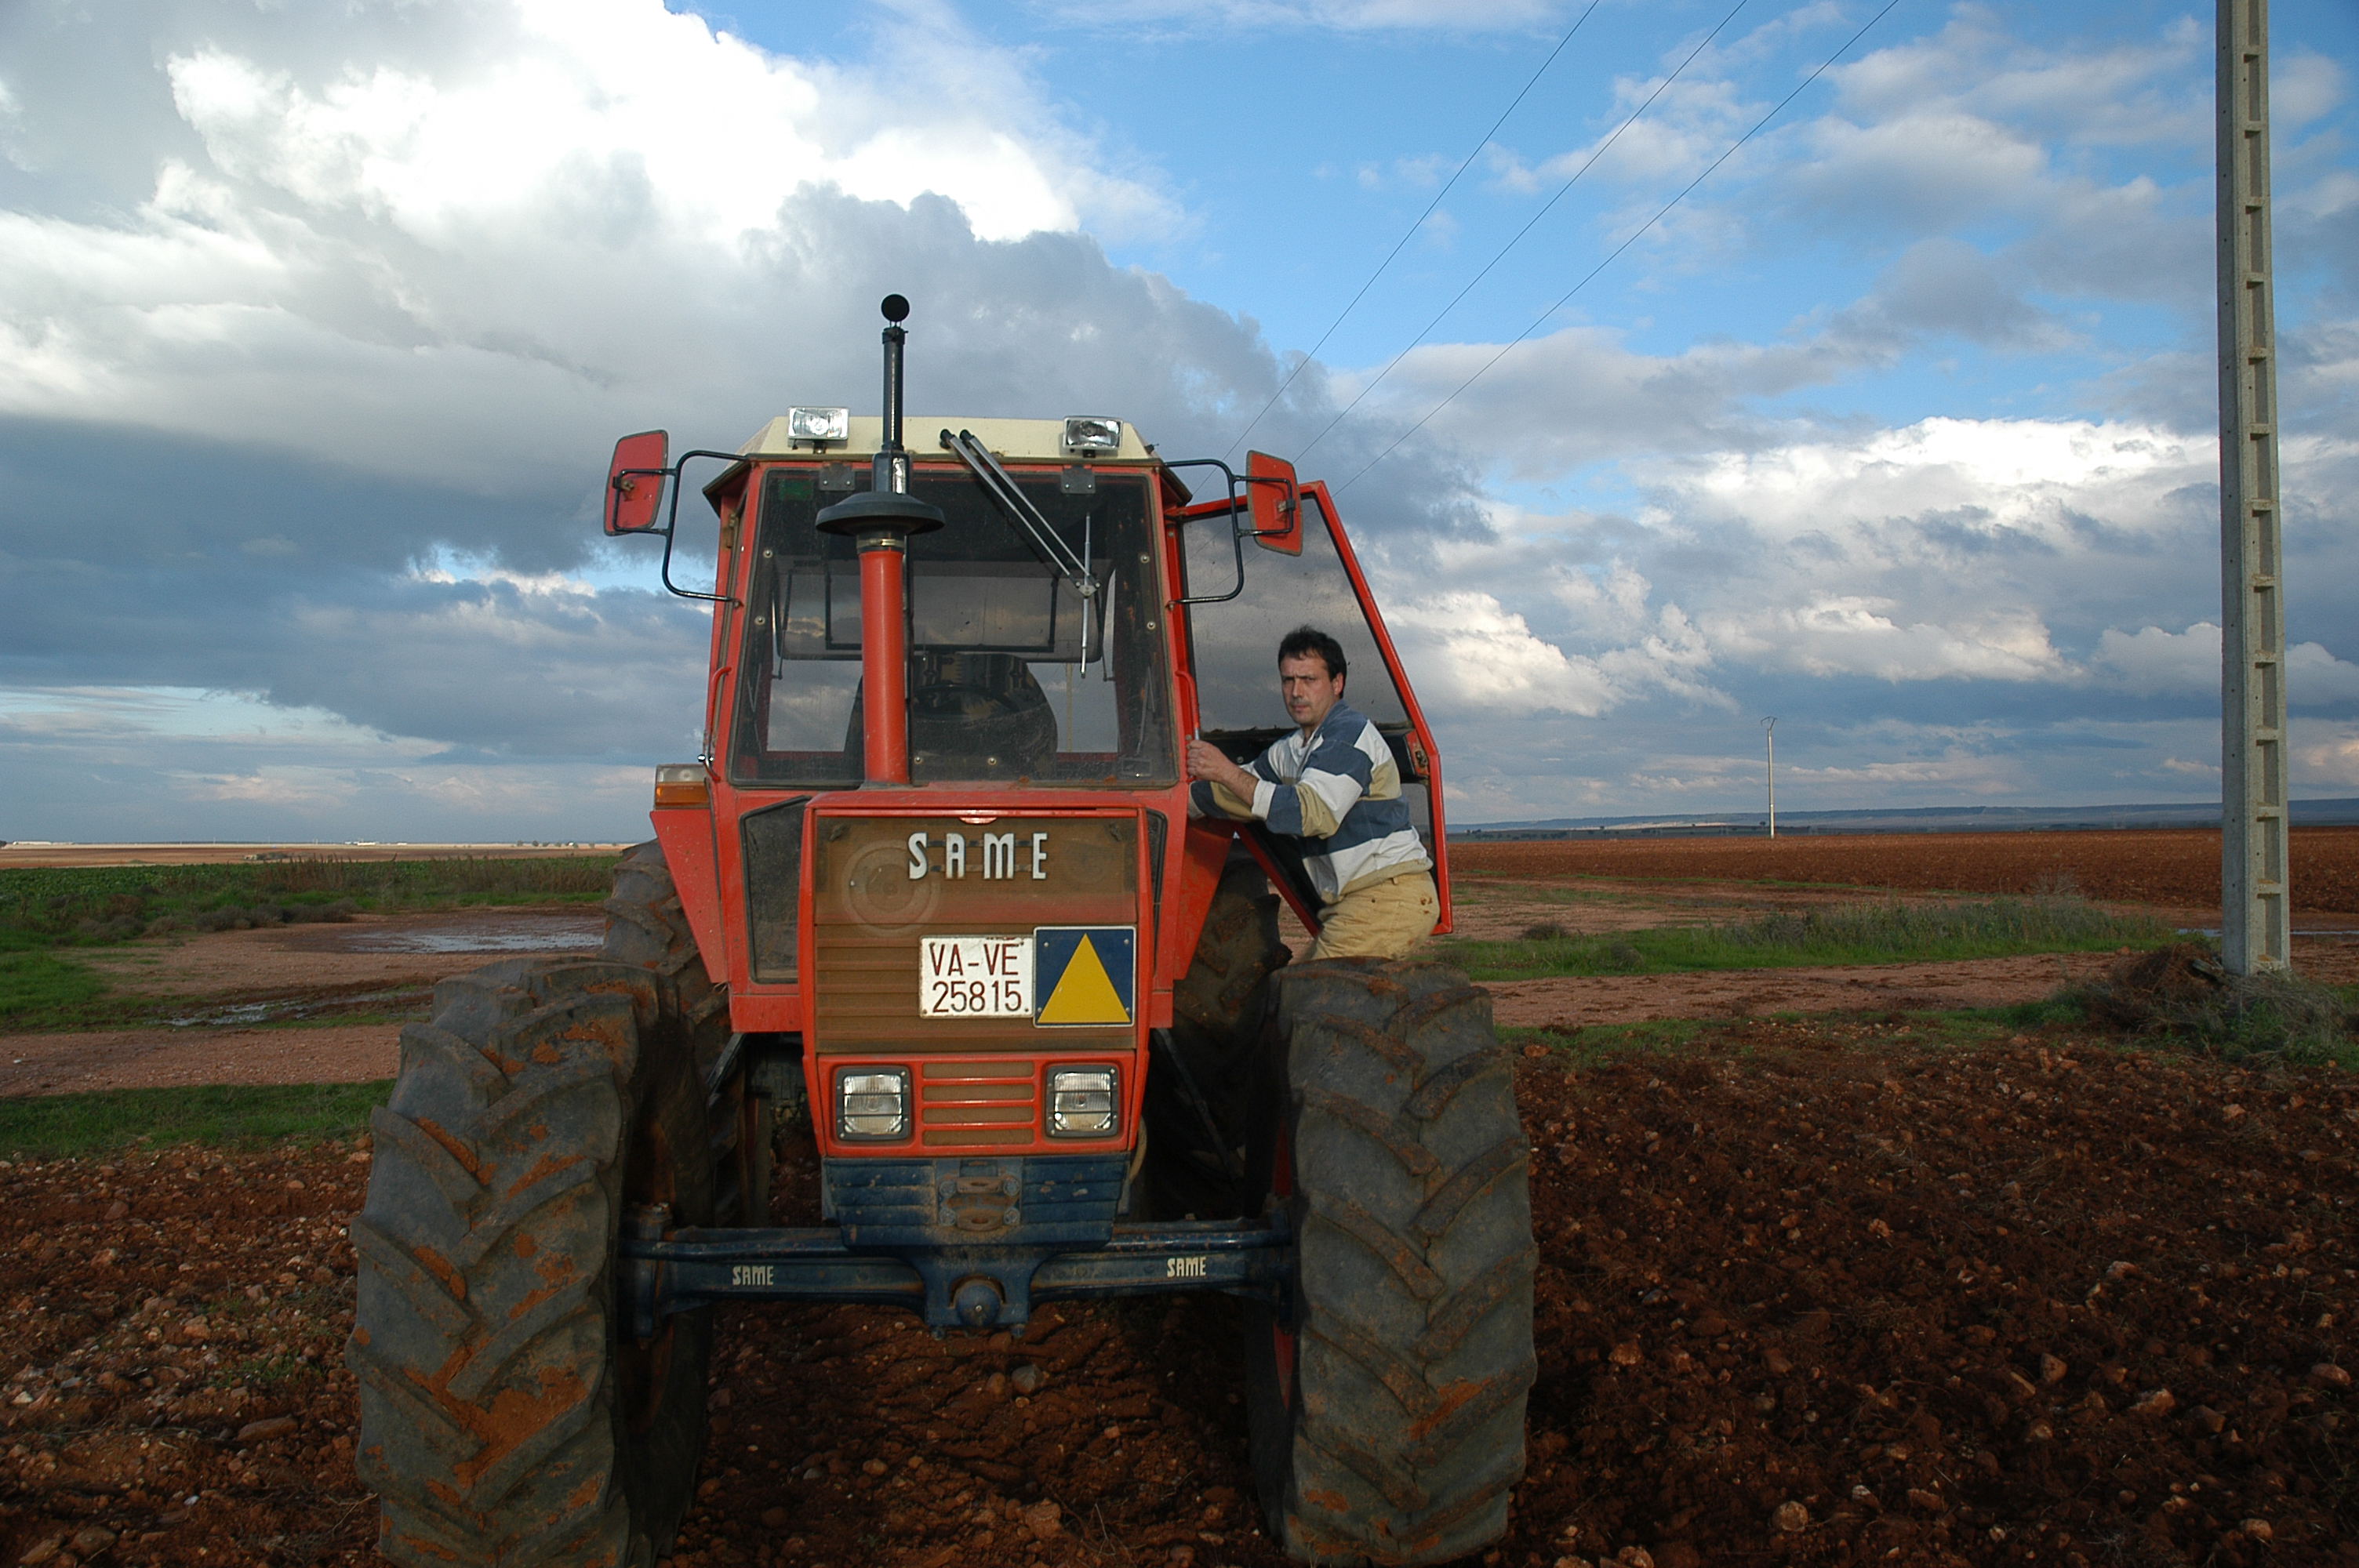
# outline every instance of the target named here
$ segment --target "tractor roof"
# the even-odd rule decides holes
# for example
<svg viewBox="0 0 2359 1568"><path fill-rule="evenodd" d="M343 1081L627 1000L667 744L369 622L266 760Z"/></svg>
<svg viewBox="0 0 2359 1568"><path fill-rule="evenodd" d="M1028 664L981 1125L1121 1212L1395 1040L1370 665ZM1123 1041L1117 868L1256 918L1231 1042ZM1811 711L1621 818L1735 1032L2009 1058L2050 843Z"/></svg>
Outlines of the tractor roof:
<svg viewBox="0 0 2359 1568"><path fill-rule="evenodd" d="M1061 448L1065 424L1062 419L1021 419L909 415L905 421L904 441L911 458L919 460L944 454L938 438L942 429L972 431L984 446L1006 461L1074 461ZM883 439L882 417L855 415L849 420L849 441L826 443L823 451L813 442L790 439L786 416L774 417L738 451L745 457L825 456L833 459L870 457ZM1150 464L1158 460L1131 423L1123 421L1121 447L1114 455L1089 459L1091 462Z"/></svg>

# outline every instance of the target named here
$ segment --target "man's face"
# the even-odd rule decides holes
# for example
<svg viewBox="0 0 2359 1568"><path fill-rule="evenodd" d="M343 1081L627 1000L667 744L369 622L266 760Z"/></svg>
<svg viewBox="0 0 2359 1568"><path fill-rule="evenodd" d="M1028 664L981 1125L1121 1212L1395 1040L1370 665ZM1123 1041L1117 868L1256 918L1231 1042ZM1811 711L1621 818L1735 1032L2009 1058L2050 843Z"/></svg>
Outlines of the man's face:
<svg viewBox="0 0 2359 1568"><path fill-rule="evenodd" d="M1313 730L1321 723L1343 694L1344 677L1329 674L1324 659L1315 653L1280 659L1278 667L1284 701L1291 719L1305 730Z"/></svg>

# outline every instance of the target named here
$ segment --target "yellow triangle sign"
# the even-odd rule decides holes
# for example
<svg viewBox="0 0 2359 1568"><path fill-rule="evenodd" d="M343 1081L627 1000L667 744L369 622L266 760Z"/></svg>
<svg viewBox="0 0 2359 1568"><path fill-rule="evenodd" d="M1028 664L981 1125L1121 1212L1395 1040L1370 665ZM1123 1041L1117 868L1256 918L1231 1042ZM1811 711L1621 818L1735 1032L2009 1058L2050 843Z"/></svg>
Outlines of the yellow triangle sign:
<svg viewBox="0 0 2359 1568"><path fill-rule="evenodd" d="M1038 1016L1039 1024L1118 1024L1130 1022L1130 1014L1088 935L1082 936L1060 979Z"/></svg>

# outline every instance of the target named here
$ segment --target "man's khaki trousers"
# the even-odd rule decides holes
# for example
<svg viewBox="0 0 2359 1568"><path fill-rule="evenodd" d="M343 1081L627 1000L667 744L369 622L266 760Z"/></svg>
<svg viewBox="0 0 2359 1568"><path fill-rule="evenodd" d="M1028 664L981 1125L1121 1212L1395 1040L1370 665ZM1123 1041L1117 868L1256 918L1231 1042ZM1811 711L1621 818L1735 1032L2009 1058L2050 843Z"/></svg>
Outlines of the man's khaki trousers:
<svg viewBox="0 0 2359 1568"><path fill-rule="evenodd" d="M1349 957L1400 957L1433 931L1440 914L1438 891L1430 871L1416 871L1349 892L1321 912L1321 929L1308 957L1311 960Z"/></svg>

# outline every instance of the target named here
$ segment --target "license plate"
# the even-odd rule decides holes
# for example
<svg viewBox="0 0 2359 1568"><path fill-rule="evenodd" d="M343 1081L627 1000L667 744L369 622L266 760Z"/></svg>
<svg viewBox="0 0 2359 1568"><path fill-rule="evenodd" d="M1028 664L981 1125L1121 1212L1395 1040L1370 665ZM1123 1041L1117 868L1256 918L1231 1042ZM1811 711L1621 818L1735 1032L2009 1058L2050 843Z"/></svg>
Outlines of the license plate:
<svg viewBox="0 0 2359 1568"><path fill-rule="evenodd" d="M1029 935L923 937L919 981L919 1012L923 1017L1028 1017L1033 1010L1034 941Z"/></svg>

